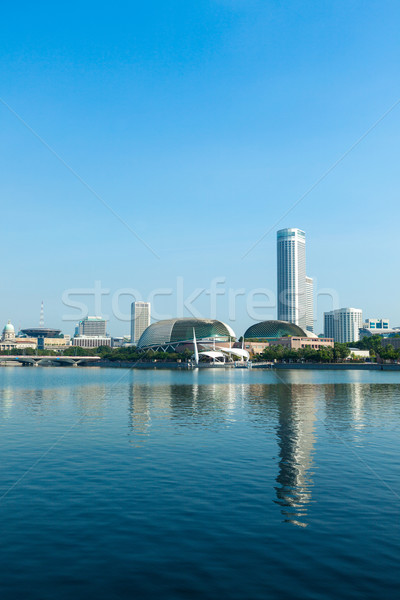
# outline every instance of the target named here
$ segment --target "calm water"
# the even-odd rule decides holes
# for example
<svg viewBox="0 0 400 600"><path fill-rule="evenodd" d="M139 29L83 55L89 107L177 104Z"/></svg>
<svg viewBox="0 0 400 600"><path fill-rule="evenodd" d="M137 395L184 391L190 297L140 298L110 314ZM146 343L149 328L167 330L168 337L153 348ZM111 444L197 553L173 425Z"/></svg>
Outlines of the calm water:
<svg viewBox="0 0 400 600"><path fill-rule="evenodd" d="M0 522L1 526L0 599L160 598L165 599L381 598L397 596L400 582L400 466L399 461L400 373L374 372L284 372L236 371L167 372L60 368L7 368L0 368Z"/></svg>

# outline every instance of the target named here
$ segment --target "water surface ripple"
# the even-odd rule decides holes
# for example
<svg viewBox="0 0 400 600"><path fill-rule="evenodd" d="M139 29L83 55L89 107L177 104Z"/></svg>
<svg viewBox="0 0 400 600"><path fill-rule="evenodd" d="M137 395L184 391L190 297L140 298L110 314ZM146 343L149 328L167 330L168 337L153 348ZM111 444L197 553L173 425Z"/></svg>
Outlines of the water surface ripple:
<svg viewBox="0 0 400 600"><path fill-rule="evenodd" d="M236 599L373 599L397 595L399 587L400 532L399 527L400 487L399 444L400 404L400 372L281 371L278 376L271 371L213 370L186 372L83 368L5 368L0 369L0 521L1 527L0 598L51 599L89 598Z"/></svg>

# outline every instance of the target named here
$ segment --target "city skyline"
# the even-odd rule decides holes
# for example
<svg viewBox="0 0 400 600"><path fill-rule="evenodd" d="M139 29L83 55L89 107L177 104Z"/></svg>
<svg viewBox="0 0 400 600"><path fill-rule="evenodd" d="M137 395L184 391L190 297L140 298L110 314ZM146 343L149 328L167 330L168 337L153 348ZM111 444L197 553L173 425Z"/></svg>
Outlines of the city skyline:
<svg viewBox="0 0 400 600"><path fill-rule="evenodd" d="M2 600L59 599L266 600L294 599L349 600L395 595L400 583L398 521L400 488L398 433L400 409L400 281L393 269L399 250L392 229L399 215L398 131L400 127L399 45L400 1L305 2L301 0L186 0L30 2L4 3L0 25L0 113L1 283L0 306L0 417L4 460L0 469Z"/></svg>
<svg viewBox="0 0 400 600"><path fill-rule="evenodd" d="M398 211L397 129L400 124L400 108L391 108L397 100L397 30L400 8L395 2L386 2L384 12L378 4L308 7L301 3L227 3L222 1L196 3L196 8L152 2L147 6L126 7L124 21L98 14L94 22L90 4L79 8L72 4L62 19L49 21L54 11L24 3L21 11L10 5L4 8L2 79L8 84L1 103L3 220L10 225L2 229L3 249L12 248L2 266L3 290L0 300L0 316L27 327L37 322L38 305L45 299L47 323L65 329L63 297L64 290L94 287L96 280L111 291L139 286L144 301L155 288L175 287L177 277L183 277L188 294L199 287L207 289L214 277L226 277L226 288L251 290L261 286L275 291L276 271L274 256L275 230L296 225L308 235L308 273L315 275L314 290L335 289L339 306L361 306L366 316L384 313L394 323L400 322L397 300L400 283L392 276L387 258L397 253L395 238L387 235L387 214L395 222ZM104 313L110 315L110 329L117 334L129 333L129 317L124 324L112 317L111 297L104 299ZM323 330L323 313L334 308L322 299L318 308L316 332ZM249 323L242 304L235 328L243 331ZM209 314L206 295L201 295L195 305L203 315ZM175 315L176 298L165 298L166 313ZM224 321L231 321L221 298L217 312ZM126 298L121 307L127 316L133 298ZM98 314L93 305L88 307L89 314ZM157 36L161 23L165 36ZM371 23L375 42L371 45Z"/></svg>
<svg viewBox="0 0 400 600"><path fill-rule="evenodd" d="M225 284L225 278L215 278L211 285L212 289L202 291L211 296L210 301L216 311L218 296L234 302L233 310L236 316L238 310L236 303L238 296L251 297L255 306L247 304L247 315L255 323L276 318L302 327L304 331L314 332L315 323L314 312L315 297L314 290L314 278L306 276L306 233L298 228L293 227L277 230L276 256L277 268L277 278L276 295L267 288L257 288L248 292L242 290L218 289L218 284ZM321 291L322 296L329 296L333 306L332 310L324 311L322 325L319 335L333 338L337 341L359 341L358 333L351 340L349 336L350 329L345 322L351 312L359 313L353 329L358 332L362 325L362 309L344 308L338 309L338 298L333 288ZM110 317L99 310L103 295L111 290L102 290L101 283L97 281L90 294L85 290L85 295L93 296L94 304L102 316L89 316L89 306L73 300L67 295L65 305L84 311L82 317L74 326L75 336L92 337L100 336L104 339L110 335L106 330ZM130 339L137 343L141 335L151 322L151 302L135 301L130 304L130 313L123 320L129 327ZM176 317L217 318L217 314L200 315L192 302L199 296L197 290L195 294L190 293L188 301L182 299L183 303L174 315L160 315L156 312L153 322ZM268 305L267 310L272 310L270 314L256 318L253 313L255 308L260 308L256 299L261 295L276 299L276 305ZM44 327L44 303L42 299L40 307L39 329ZM163 299L177 290L158 289L158 296ZM118 303L120 297L130 296L131 290L123 288L117 291ZM113 332L111 337L127 337L126 330L123 335ZM83 290L69 290L74 297ZM183 314L183 308L190 308L187 315ZM243 315L239 316L234 322L240 321ZM389 319L384 319L387 329ZM178 281L177 288L184 283ZM232 302L228 308L232 312ZM134 294L141 294L136 289ZM114 294L112 304L114 308ZM343 328L347 328L347 334Z"/></svg>

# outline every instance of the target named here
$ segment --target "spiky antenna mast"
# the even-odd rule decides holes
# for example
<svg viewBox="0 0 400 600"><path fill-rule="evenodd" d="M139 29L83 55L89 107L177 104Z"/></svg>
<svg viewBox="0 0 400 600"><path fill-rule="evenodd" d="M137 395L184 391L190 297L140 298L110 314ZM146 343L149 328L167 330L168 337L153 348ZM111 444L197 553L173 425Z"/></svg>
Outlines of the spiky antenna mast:
<svg viewBox="0 0 400 600"><path fill-rule="evenodd" d="M39 325L42 329L44 326L44 306L43 299L41 303L40 318Z"/></svg>

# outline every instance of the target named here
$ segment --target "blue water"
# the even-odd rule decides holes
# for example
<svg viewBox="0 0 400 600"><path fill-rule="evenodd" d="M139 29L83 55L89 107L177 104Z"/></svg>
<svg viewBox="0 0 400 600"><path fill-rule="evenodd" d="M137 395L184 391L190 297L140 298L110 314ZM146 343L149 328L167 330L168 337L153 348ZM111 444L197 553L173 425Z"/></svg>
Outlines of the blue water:
<svg viewBox="0 0 400 600"><path fill-rule="evenodd" d="M0 368L0 532L0 599L7 599L231 599L373 599L397 596L400 582L400 464L399 460L400 372L370 372L206 370L192 372L107 370L101 368Z"/></svg>

